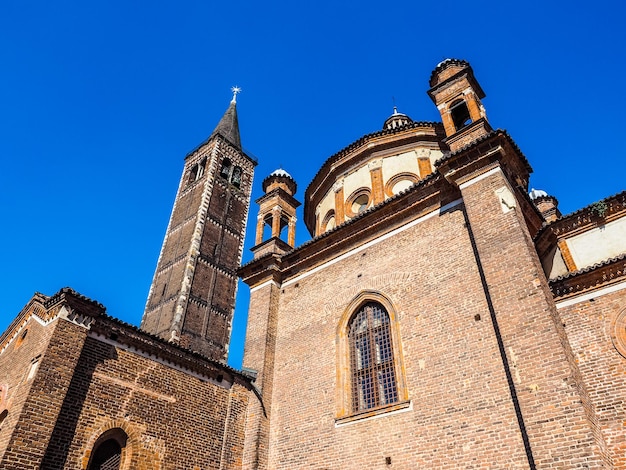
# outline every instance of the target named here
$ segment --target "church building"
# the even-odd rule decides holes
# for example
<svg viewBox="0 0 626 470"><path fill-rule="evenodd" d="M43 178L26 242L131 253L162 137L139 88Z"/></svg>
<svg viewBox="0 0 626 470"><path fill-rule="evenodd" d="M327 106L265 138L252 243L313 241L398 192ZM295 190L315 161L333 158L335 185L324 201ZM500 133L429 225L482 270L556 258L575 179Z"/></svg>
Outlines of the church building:
<svg viewBox="0 0 626 470"><path fill-rule="evenodd" d="M378 131L367 134L326 159L303 193L303 219L312 239L296 247L297 182L284 170L277 170L262 180L263 193L250 208L255 160L241 149L235 96L211 136L187 155L140 329L108 316L102 305L66 288L51 296L36 293L0 338L0 469L170 470L179 469L414 469L501 468L626 469L626 191L564 216L555 197L529 187L530 164L507 131L492 128L482 101L486 96L469 64L463 60L446 59L432 71L427 92L441 115L441 122L416 121L395 109ZM242 371L226 366L238 276L250 287L250 302ZM244 233L251 209L256 233L253 260L241 266Z"/></svg>

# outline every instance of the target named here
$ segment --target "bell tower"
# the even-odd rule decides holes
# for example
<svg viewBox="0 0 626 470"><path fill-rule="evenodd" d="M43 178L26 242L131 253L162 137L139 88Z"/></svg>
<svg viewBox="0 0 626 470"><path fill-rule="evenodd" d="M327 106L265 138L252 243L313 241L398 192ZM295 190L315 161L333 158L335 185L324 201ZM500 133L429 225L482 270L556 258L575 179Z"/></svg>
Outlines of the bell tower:
<svg viewBox="0 0 626 470"><path fill-rule="evenodd" d="M196 351L214 360L224 361L227 357L237 284L236 269L240 266L254 170L257 161L244 153L241 146L236 107L236 96L240 89L235 87L232 102L209 138L186 156L181 179L149 294L141 326L143 330Z"/></svg>
<svg viewBox="0 0 626 470"><path fill-rule="evenodd" d="M484 98L485 94L474 76L473 70L469 63L463 60L453 59L446 59L437 65L430 78L430 89L428 93L441 114L446 136L445 141L453 153L473 141L492 130L487 120L485 110L480 100Z"/></svg>

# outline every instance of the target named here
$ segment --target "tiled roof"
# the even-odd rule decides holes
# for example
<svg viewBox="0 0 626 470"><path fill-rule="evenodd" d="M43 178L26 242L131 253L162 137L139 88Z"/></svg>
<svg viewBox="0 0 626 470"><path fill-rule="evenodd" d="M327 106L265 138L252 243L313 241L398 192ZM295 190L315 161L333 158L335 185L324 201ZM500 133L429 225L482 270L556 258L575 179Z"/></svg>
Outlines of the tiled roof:
<svg viewBox="0 0 626 470"><path fill-rule="evenodd" d="M446 68L451 65L456 65L470 67L470 65L467 61L460 59L451 58L447 58L439 63L432 72L429 81L432 87L432 82L437 74Z"/></svg>
<svg viewBox="0 0 626 470"><path fill-rule="evenodd" d="M435 163L435 167L439 166L443 163L460 154L500 134L504 136L522 158L529 171L531 171L530 165L527 159L518 146L505 129L496 129L484 135L483 135L459 149L440 158Z"/></svg>
<svg viewBox="0 0 626 470"><path fill-rule="evenodd" d="M555 282L566 280L578 276L582 274L591 272L595 270L626 259L626 253L619 254L620 255L586 267L573 272L570 272L566 274L550 279L550 283Z"/></svg>
<svg viewBox="0 0 626 470"><path fill-rule="evenodd" d="M149 340L170 350L174 350L179 353L174 355L181 358L185 355L194 357L200 359L232 374L241 376L249 381L252 377L225 364L206 357L200 353L165 340L158 336L147 332L141 329L136 326L106 314L104 305L81 294L69 287L64 287L44 302L44 306L48 307L59 301L63 295L70 295L76 298L89 303L100 310L100 314L98 318L108 321L139 336Z"/></svg>
<svg viewBox="0 0 626 470"><path fill-rule="evenodd" d="M614 202L617 207L621 204L622 208L626 208L626 191L622 191L622 192L615 194L590 204L584 207L562 216L551 222L544 224L537 234L534 236L535 240L543 234L547 230L553 230L558 227L569 224L567 222L572 222L576 219L590 214L599 203L608 203L608 207L610 208Z"/></svg>
<svg viewBox="0 0 626 470"><path fill-rule="evenodd" d="M312 184L325 169L347 154L355 149L360 147L366 143L370 139L377 137L396 134L410 129L422 127L432 127L443 126L440 122L417 121L392 129L383 129L363 136L327 159L315 175L306 189L305 194L308 194Z"/></svg>

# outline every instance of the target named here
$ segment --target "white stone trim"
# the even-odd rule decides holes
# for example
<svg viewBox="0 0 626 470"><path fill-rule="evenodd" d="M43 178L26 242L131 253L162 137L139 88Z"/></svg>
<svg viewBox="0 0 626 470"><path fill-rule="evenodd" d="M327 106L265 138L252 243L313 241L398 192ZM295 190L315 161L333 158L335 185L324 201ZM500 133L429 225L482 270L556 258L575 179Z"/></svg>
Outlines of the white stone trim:
<svg viewBox="0 0 626 470"><path fill-rule="evenodd" d="M462 190L466 188L471 185L475 184L481 180L486 178L499 172L502 173L502 169L498 166L494 168L473 178L465 182L460 184L459 187Z"/></svg>
<svg viewBox="0 0 626 470"><path fill-rule="evenodd" d="M320 271L330 266L355 254L379 243L433 217L437 216L453 207L454 207L462 203L463 199L458 199L432 212L412 221L377 238L345 253L318 266L283 283L281 287L285 287Z"/></svg>
<svg viewBox="0 0 626 470"><path fill-rule="evenodd" d="M257 290L272 284L277 287L280 287L280 285L274 281L273 280L269 280L254 287L250 289L250 293L251 293Z"/></svg>
<svg viewBox="0 0 626 470"><path fill-rule="evenodd" d="M335 428L347 426L371 420L376 419L387 417L393 415L413 411L413 404L412 400L408 402L408 406L395 410L387 412L383 411L377 414L363 418L354 417L354 419L350 419L343 422L335 422Z"/></svg>
<svg viewBox="0 0 626 470"><path fill-rule="evenodd" d="M596 298L615 292L626 289L626 281L625 281L601 289L578 296L574 298L567 299L560 302L556 302L557 309L564 308L587 300Z"/></svg>

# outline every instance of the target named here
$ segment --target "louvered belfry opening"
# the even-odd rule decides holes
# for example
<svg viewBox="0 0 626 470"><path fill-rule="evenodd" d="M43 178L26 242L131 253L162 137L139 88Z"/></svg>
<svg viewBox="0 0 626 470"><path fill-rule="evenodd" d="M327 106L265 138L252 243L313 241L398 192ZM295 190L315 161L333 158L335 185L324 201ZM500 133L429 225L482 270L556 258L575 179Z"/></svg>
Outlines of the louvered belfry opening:
<svg viewBox="0 0 626 470"><path fill-rule="evenodd" d="M352 412L359 412L397 402L398 396L391 336L389 315L381 304L374 302L369 302L361 307L353 317L348 328L348 339L350 346L350 368L352 376Z"/></svg>

